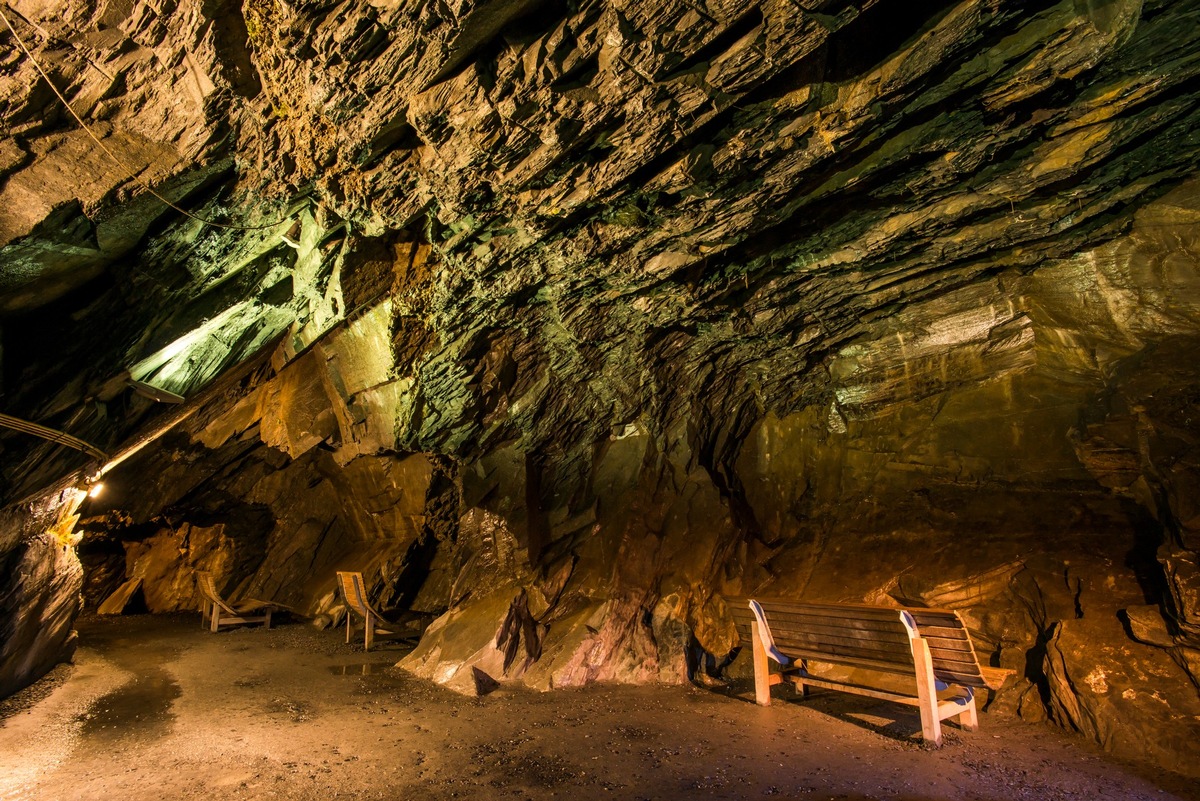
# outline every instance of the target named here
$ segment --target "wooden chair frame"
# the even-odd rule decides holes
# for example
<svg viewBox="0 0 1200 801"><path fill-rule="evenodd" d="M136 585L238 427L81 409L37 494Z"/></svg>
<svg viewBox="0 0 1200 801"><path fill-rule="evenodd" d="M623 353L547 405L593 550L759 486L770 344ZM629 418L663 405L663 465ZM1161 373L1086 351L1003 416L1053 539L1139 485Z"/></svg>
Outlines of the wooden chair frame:
<svg viewBox="0 0 1200 801"><path fill-rule="evenodd" d="M222 627L254 623L263 623L266 629L270 629L274 606L267 602L249 599L234 606L226 602L216 589L214 577L209 572L197 571L195 575L197 585L201 598L202 627L206 627L212 632L218 632ZM252 612L260 612L257 616Z"/></svg>
<svg viewBox="0 0 1200 801"><path fill-rule="evenodd" d="M391 629L379 626L380 622L393 625L369 603L365 589L365 583L361 572L337 571L338 585L347 607L346 622L346 643L350 643L352 634L352 613L364 620L364 651L370 651L376 637L389 638L397 638L405 636Z"/></svg>

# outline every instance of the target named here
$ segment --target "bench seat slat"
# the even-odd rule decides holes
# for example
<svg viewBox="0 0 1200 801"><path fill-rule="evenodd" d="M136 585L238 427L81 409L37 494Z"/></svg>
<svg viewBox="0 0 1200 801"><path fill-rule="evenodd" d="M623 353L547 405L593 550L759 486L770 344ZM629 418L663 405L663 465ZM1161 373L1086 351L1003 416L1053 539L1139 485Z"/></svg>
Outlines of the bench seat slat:
<svg viewBox="0 0 1200 801"><path fill-rule="evenodd" d="M910 694L904 694L866 686L850 682L843 682L806 675L802 676L790 675L786 678L798 685L806 685L880 699L914 706L918 703L916 697Z"/></svg>

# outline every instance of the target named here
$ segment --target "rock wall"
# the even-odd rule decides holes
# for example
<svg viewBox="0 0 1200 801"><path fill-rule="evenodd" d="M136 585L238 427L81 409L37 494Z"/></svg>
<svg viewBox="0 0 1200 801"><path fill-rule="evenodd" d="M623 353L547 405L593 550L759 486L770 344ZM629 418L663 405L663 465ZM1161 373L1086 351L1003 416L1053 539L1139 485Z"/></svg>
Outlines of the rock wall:
<svg viewBox="0 0 1200 801"><path fill-rule="evenodd" d="M85 494L72 488L15 509L7 509L0 517L0 554L4 555L0 569L0 663L0 695L6 696L35 680L73 653L75 636L73 625L79 612L83 570L74 552L76 511Z"/></svg>

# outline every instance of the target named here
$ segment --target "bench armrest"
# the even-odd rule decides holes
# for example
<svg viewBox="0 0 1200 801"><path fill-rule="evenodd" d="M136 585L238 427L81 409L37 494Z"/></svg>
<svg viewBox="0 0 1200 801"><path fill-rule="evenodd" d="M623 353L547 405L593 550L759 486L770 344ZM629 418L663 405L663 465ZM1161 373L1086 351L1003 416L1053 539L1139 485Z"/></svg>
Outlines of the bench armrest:
<svg viewBox="0 0 1200 801"><path fill-rule="evenodd" d="M755 617L758 633L767 654L780 665L785 667L789 665L791 660L776 648L762 608L756 600L750 600L749 605Z"/></svg>
<svg viewBox="0 0 1200 801"><path fill-rule="evenodd" d="M1016 674L1016 670L980 665L979 669L984 681L988 688L995 691L999 690L1008 679Z"/></svg>

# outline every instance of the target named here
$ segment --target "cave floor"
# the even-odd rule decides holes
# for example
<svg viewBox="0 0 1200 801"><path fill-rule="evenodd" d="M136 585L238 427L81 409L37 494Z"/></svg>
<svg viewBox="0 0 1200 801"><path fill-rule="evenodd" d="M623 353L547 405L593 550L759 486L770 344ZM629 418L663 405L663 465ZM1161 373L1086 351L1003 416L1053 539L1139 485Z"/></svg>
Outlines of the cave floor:
<svg viewBox="0 0 1200 801"><path fill-rule="evenodd" d="M1055 729L983 713L979 733L949 729L942 750L926 749L915 738L920 723L909 709L844 695L822 694L803 704L782 701L765 710L752 704L752 686L742 681L725 693L694 687L599 686L551 693L502 689L482 698L465 698L392 668L404 647L388 643L369 653L343 643L341 631L318 632L300 624L209 633L200 629L198 615L84 618L76 660L0 706L0 799L415 799L688 798L905 799L1143 799L1200 798L1200 790L1187 780L1116 761Z"/></svg>

